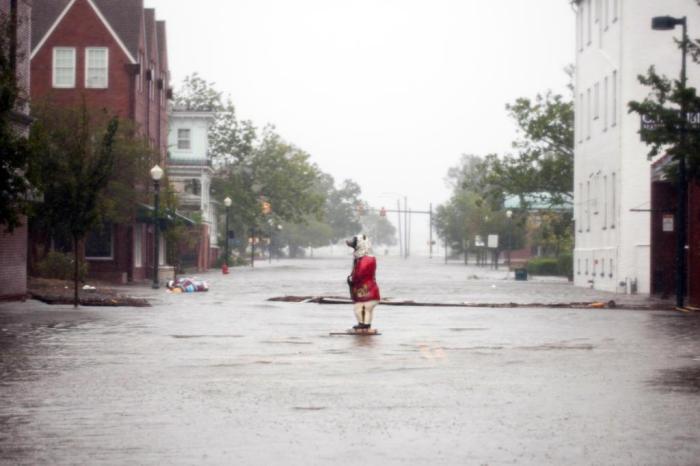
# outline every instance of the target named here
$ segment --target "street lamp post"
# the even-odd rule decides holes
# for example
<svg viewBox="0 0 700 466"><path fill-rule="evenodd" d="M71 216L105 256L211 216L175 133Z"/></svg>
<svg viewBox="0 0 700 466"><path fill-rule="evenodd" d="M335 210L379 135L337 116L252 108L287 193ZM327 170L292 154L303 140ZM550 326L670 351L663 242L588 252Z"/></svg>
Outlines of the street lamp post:
<svg viewBox="0 0 700 466"><path fill-rule="evenodd" d="M230 264L229 263L229 224L230 208L232 204L231 198L227 196L224 200L224 204L226 208L225 234L225 263L227 271Z"/></svg>
<svg viewBox="0 0 700 466"><path fill-rule="evenodd" d="M680 81L682 98L680 111L681 115L680 132L680 139L679 144L681 149L678 158L677 200L676 219L676 306L683 307L685 298L687 278L686 266L687 214L687 185L686 162L687 138L687 123L688 105L685 92L687 83L687 52L689 40L687 33L687 17L677 18L669 16L652 17L652 29L661 31L674 29L678 25L682 25L682 60Z"/></svg>
<svg viewBox="0 0 700 466"><path fill-rule="evenodd" d="M508 220L508 242L507 246L508 250L507 249L508 254L507 259L508 270L510 271L511 265L511 260L512 238L512 223L511 219L513 214L512 210L506 210L506 216Z"/></svg>
<svg viewBox="0 0 700 466"><path fill-rule="evenodd" d="M163 169L156 164L149 172L154 183L154 211L153 215L154 231L154 251L153 274L153 278L152 289L159 289L158 267L159 269L159 251L160 247L159 234L159 220L158 216L159 206L159 182L163 175Z"/></svg>

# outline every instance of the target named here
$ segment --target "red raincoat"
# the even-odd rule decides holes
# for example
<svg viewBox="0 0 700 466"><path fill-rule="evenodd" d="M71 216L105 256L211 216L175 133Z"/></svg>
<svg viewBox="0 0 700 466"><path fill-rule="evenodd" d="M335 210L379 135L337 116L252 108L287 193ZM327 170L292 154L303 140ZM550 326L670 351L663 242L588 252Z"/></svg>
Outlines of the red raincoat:
<svg viewBox="0 0 700 466"><path fill-rule="evenodd" d="M379 289L375 279L376 263L375 257L371 256L363 256L354 260L353 269L352 274L348 277L348 281L353 302L362 302L380 300Z"/></svg>

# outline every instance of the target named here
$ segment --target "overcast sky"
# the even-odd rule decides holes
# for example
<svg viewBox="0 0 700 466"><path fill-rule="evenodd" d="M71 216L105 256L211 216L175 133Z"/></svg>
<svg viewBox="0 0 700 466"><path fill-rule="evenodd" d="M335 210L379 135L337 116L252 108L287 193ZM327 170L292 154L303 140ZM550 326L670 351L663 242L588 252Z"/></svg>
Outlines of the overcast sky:
<svg viewBox="0 0 700 466"><path fill-rule="evenodd" d="M458 163L461 153L485 154L506 152L516 134L503 106L521 96L532 96L549 88L564 93L567 79L562 69L574 60L574 16L567 0L196 0L145 0L146 6L155 8L158 19L166 20L172 83L177 86L184 76L196 72L232 98L240 117L253 120L259 127L271 122L285 139L310 153L313 161L338 181L349 177L362 185L363 197L375 206L395 206L397 195L407 196L412 209L426 209L431 201L435 206L450 197L444 179L448 168ZM420 229L415 227L416 251L425 245ZM426 222L415 218L414 225Z"/></svg>

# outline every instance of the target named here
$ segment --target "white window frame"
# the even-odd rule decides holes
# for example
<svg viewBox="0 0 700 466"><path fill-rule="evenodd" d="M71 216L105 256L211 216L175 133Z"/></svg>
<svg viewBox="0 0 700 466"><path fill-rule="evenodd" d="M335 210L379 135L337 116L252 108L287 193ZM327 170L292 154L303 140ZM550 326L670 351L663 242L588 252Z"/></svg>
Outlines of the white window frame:
<svg viewBox="0 0 700 466"><path fill-rule="evenodd" d="M192 132L190 128L177 128L177 150L192 150ZM187 138L181 137L181 132L187 132ZM185 142L187 143L187 147L184 147L180 144Z"/></svg>
<svg viewBox="0 0 700 466"><path fill-rule="evenodd" d="M66 89L76 88L76 48L72 47L53 47L52 64L52 84L53 88ZM72 52L72 82L69 84L62 84L57 82L57 53L60 51L68 51Z"/></svg>
<svg viewBox="0 0 700 466"><path fill-rule="evenodd" d="M105 47L86 47L85 50L85 89L107 89L109 86L109 48ZM90 70L89 57L91 51L105 51L105 80L104 85L91 85L90 80Z"/></svg>

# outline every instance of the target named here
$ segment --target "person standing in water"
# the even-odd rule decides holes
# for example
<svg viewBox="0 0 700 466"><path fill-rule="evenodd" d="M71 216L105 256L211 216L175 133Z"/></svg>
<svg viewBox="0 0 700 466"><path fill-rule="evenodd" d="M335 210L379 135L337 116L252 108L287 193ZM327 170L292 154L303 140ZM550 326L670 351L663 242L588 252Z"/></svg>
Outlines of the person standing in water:
<svg viewBox="0 0 700 466"><path fill-rule="evenodd" d="M369 241L365 235L357 235L350 240L346 240L346 244L353 249L353 266L352 273L347 278L347 282L350 288L351 297L354 304L354 310L358 324L352 327L355 331L366 332L370 331L373 317L373 312L380 299L379 287L377 285L375 276L376 270L376 258L370 254L370 245Z"/></svg>

